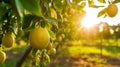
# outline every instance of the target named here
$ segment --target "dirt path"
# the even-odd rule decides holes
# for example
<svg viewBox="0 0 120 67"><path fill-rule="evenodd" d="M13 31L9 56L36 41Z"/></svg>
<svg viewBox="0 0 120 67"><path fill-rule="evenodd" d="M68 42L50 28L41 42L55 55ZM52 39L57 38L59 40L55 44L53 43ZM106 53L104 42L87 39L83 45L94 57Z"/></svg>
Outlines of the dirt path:
<svg viewBox="0 0 120 67"><path fill-rule="evenodd" d="M116 58L106 57L108 56L104 57L106 56L101 57L101 59L106 59L107 63L105 64L99 63L89 62L82 58L80 57L82 56L74 56L72 57L66 57L54 59L54 60L55 61L50 64L46 66L49 67L120 67L120 59ZM91 56L91 58L92 58L92 57Z"/></svg>

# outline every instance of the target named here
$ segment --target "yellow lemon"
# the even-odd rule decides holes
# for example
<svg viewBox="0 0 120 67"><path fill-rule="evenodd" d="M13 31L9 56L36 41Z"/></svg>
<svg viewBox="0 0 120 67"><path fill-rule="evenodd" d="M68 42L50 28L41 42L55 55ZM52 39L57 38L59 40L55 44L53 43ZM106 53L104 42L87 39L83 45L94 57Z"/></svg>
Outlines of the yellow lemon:
<svg viewBox="0 0 120 67"><path fill-rule="evenodd" d="M68 12L68 15L72 15L71 16L75 14L75 9L74 8L70 8Z"/></svg>
<svg viewBox="0 0 120 67"><path fill-rule="evenodd" d="M108 5L107 9L107 13L109 17L113 17L116 16L117 12L118 14L118 8L115 4L111 4L109 5Z"/></svg>
<svg viewBox="0 0 120 67"><path fill-rule="evenodd" d="M57 36L56 40L57 42L61 42L62 40L62 36L58 35L60 36Z"/></svg>
<svg viewBox="0 0 120 67"><path fill-rule="evenodd" d="M41 49L45 49L48 45L50 41L50 37L48 32L45 28L39 27L37 27L31 31L29 36L30 44L33 48Z"/></svg>
<svg viewBox="0 0 120 67"><path fill-rule="evenodd" d="M52 8L50 8L51 13L51 17L55 18L56 19L57 19L57 15L56 11Z"/></svg>
<svg viewBox="0 0 120 67"><path fill-rule="evenodd" d="M49 51L50 55L55 55L56 54L56 50L57 49L53 48Z"/></svg>
<svg viewBox="0 0 120 67"><path fill-rule="evenodd" d="M6 59L6 54L2 51L0 51L0 64L4 62Z"/></svg>
<svg viewBox="0 0 120 67"><path fill-rule="evenodd" d="M7 35L6 33L4 37L3 35L2 41L2 45L6 47L7 48L9 48L13 46L14 42L14 37L10 34L7 33Z"/></svg>
<svg viewBox="0 0 120 67"><path fill-rule="evenodd" d="M61 34L62 38L65 38L65 34Z"/></svg>

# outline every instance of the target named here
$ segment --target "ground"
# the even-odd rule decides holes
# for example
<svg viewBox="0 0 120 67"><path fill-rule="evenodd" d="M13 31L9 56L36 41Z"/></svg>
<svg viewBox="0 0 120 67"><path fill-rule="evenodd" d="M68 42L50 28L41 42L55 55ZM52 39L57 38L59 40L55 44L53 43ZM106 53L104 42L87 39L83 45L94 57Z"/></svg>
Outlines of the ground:
<svg viewBox="0 0 120 67"><path fill-rule="evenodd" d="M97 63L94 61L91 62L90 60L90 62L86 60L86 59L81 57L81 55L77 56L67 57L57 58L53 60L55 61L47 65L49 66L46 67L120 67L120 59L116 58L113 58L105 56L99 57L100 58L98 59L103 59L107 61L107 63ZM91 58L95 58L96 56L91 56ZM98 58L98 57L97 57L97 58Z"/></svg>
<svg viewBox="0 0 120 67"><path fill-rule="evenodd" d="M112 46L114 45L110 46L109 44L109 46L103 45L102 48L102 54L101 51L101 46L99 45L92 45L88 44L88 45L86 44L80 45L80 43L76 43L75 45L75 41L73 45L70 41L70 43L68 43L61 47L57 50L57 54L49 57L51 57L51 62L47 64L47 66L45 67L120 67L120 47ZM24 52L26 47L28 46L20 46L22 47L18 47L7 51L7 50L5 51L7 55L7 60L4 62L6 63L0 64L0 67L14 67L16 63L16 62Z"/></svg>

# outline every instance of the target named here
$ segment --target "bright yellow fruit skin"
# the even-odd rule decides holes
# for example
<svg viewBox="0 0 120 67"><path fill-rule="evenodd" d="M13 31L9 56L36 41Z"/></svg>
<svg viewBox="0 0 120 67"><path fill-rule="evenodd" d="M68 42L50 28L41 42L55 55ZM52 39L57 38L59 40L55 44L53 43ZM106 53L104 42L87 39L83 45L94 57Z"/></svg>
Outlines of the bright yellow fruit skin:
<svg viewBox="0 0 120 67"><path fill-rule="evenodd" d="M118 7L114 4L110 4L107 8L107 13L109 17L115 17L118 12Z"/></svg>
<svg viewBox="0 0 120 67"><path fill-rule="evenodd" d="M5 34L5 36L3 36L2 41L2 45L6 47L7 48L9 48L13 46L14 42L14 36L13 38L11 34Z"/></svg>
<svg viewBox="0 0 120 67"><path fill-rule="evenodd" d="M33 48L36 48L42 50L40 49L45 49L48 45L50 41L50 37L48 32L45 28L39 27L37 27L31 31L29 36L30 44Z"/></svg>
<svg viewBox="0 0 120 67"><path fill-rule="evenodd" d="M50 8L51 13L51 17L55 18L56 19L57 19L57 15L56 11L52 8Z"/></svg>
<svg viewBox="0 0 120 67"><path fill-rule="evenodd" d="M62 40L62 36L59 35L59 37L58 35L56 41L59 42L63 41Z"/></svg>
<svg viewBox="0 0 120 67"><path fill-rule="evenodd" d="M6 59L6 54L2 51L0 51L0 64L2 64Z"/></svg>

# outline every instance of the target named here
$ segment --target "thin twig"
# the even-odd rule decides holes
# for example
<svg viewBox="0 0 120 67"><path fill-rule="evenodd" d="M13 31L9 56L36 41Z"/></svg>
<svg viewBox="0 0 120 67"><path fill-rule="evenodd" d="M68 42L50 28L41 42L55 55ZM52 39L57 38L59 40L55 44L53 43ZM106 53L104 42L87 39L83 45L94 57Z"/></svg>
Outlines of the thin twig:
<svg viewBox="0 0 120 67"><path fill-rule="evenodd" d="M19 59L16 64L15 67L21 67L22 63L24 62L26 58L29 54L31 52L32 48L33 47L29 46L26 48L26 50L23 54Z"/></svg>

